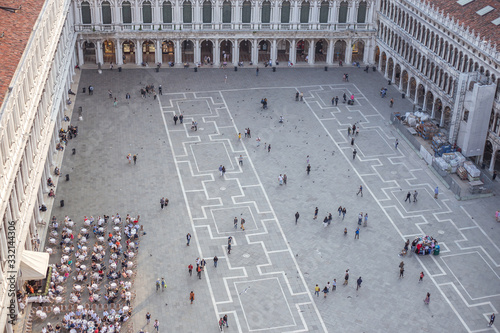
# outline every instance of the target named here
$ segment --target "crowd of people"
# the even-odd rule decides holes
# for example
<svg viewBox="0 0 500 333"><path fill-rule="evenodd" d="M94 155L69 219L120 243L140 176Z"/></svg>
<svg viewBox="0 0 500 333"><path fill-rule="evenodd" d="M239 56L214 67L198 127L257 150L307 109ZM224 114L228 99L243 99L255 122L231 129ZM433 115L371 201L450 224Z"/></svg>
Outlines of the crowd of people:
<svg viewBox="0 0 500 333"><path fill-rule="evenodd" d="M73 332L84 332L91 328L95 332L119 332L123 322L127 321L131 314L131 301L135 296L132 292L132 283L135 276L136 257L139 247L140 236L144 234L143 229L139 222L140 216L133 217L128 213L125 218L118 214L110 216L105 215L95 218L85 216L78 232L76 223L67 215L62 222L54 216L51 221L48 245L46 251L51 255L52 261L56 257L61 257L52 266L48 288L47 296L33 298L31 302L52 303L56 304L53 310L54 314L60 314L62 304L67 303L72 311L66 314L61 324L54 327L49 324L45 329L49 332L55 331L58 326ZM110 313L103 312L102 317L84 305L104 303L121 309L116 311L112 308ZM38 310L37 317L43 320L47 319L48 313ZM32 293L27 285L26 293ZM22 302L24 296L19 294Z"/></svg>

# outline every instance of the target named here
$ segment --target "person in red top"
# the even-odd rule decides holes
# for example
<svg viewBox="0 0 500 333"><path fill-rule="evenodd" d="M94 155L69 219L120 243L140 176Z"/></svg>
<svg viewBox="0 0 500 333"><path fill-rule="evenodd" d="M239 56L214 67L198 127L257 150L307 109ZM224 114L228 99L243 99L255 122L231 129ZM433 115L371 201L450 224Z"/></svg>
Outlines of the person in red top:
<svg viewBox="0 0 500 333"><path fill-rule="evenodd" d="M189 271L189 275L192 276L193 266L192 264L189 264L188 269Z"/></svg>

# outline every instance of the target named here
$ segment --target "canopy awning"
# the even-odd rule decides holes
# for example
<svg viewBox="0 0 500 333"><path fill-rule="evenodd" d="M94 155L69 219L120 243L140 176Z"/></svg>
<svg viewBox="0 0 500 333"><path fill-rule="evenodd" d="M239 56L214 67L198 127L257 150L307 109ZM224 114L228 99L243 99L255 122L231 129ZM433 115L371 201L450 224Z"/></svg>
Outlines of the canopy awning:
<svg viewBox="0 0 500 333"><path fill-rule="evenodd" d="M49 260L49 254L44 252L37 252L24 250L23 252L20 267L22 274L21 276L24 281L29 280L40 280L46 277Z"/></svg>

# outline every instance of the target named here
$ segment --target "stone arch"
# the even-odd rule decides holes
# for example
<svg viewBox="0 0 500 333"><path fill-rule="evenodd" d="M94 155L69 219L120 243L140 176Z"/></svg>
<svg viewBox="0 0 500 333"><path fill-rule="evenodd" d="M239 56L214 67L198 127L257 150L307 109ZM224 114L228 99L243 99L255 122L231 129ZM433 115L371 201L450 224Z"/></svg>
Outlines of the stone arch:
<svg viewBox="0 0 500 333"><path fill-rule="evenodd" d="M238 46L239 48L239 62L251 62L252 60L251 54L252 46L252 42L248 40L243 40L241 41L240 41Z"/></svg>
<svg viewBox="0 0 500 333"><path fill-rule="evenodd" d="M277 40L277 61L282 62L286 62L290 61L290 48L291 42L286 39L280 39L282 40Z"/></svg>
<svg viewBox="0 0 500 333"><path fill-rule="evenodd" d="M188 40L183 40L181 44L181 54L182 62L186 64L187 63L194 63L194 43L190 40L186 39Z"/></svg>
<svg viewBox="0 0 500 333"><path fill-rule="evenodd" d="M143 62L155 64L155 51L156 47L154 42L150 40L147 40L142 43L142 56Z"/></svg>
<svg viewBox="0 0 500 333"><path fill-rule="evenodd" d="M417 102L418 106L424 109L425 89L425 87L421 84L419 84L417 88L416 95L417 93Z"/></svg>
<svg viewBox="0 0 500 333"><path fill-rule="evenodd" d="M122 59L124 64L127 63L135 63L135 43L129 40L125 40L122 44L122 55L123 53Z"/></svg>
<svg viewBox="0 0 500 333"><path fill-rule="evenodd" d="M328 46L328 41L324 39L320 39L315 41L315 52L314 59L315 63L324 63L326 62L326 58Z"/></svg>
<svg viewBox="0 0 500 333"><path fill-rule="evenodd" d="M82 47L83 48L84 60L85 63L96 63L96 48L95 43L88 41L84 41Z"/></svg>
<svg viewBox="0 0 500 333"><path fill-rule="evenodd" d="M360 40L357 40L353 43L352 48L352 61L361 62L364 60L364 48L365 44L364 41Z"/></svg>
<svg viewBox="0 0 500 333"><path fill-rule="evenodd" d="M434 96L432 92L431 91L427 91L426 95L426 104L425 109L428 110L432 111L432 109L434 101Z"/></svg>
<svg viewBox="0 0 500 333"><path fill-rule="evenodd" d="M220 62L223 64L231 63L232 61L232 53L233 43L229 40L224 40L220 41L220 46L219 50L220 54Z"/></svg>
<svg viewBox="0 0 500 333"><path fill-rule="evenodd" d="M434 119L439 120L441 119L441 117L443 110L443 105L441 99L437 98L435 101L434 106Z"/></svg>
<svg viewBox="0 0 500 333"><path fill-rule="evenodd" d="M387 66L387 74L389 79L391 79L393 74L394 68L394 61L392 57L388 59Z"/></svg>
<svg viewBox="0 0 500 333"><path fill-rule="evenodd" d="M386 73L385 72L387 65L387 57L385 52L382 52L381 57L380 70L382 73Z"/></svg>
<svg viewBox="0 0 500 333"><path fill-rule="evenodd" d="M398 64L396 64L395 69L395 82L394 82L397 87L399 87L401 82L401 66Z"/></svg>
<svg viewBox="0 0 500 333"><path fill-rule="evenodd" d="M162 43L162 62L165 63L175 63L175 45L173 41L169 40L164 40Z"/></svg>
<svg viewBox="0 0 500 333"><path fill-rule="evenodd" d="M305 40L298 40L296 44L296 61L297 63L302 62L306 62L306 57L308 57L309 45L309 41Z"/></svg>
<svg viewBox="0 0 500 333"><path fill-rule="evenodd" d="M345 61L345 53L347 44L346 43L344 40L337 40L334 45L334 61Z"/></svg>
<svg viewBox="0 0 500 333"><path fill-rule="evenodd" d="M485 145L483 155L483 163L487 165L485 166L489 166L491 163L491 159L492 161L494 151L493 146L490 140L488 138L485 143Z"/></svg>
<svg viewBox="0 0 500 333"><path fill-rule="evenodd" d="M106 64L106 62L112 63L111 62L115 63L116 61L115 49L115 45L113 41L111 40L105 40L103 43L103 60Z"/></svg>
<svg viewBox="0 0 500 333"><path fill-rule="evenodd" d="M377 45L375 48L375 51L374 56L375 62L378 66L379 63L380 57L380 49Z"/></svg>
<svg viewBox="0 0 500 333"><path fill-rule="evenodd" d="M417 83L415 78L413 77L411 77L409 83L409 90L410 94L409 94L412 101L414 102L417 89Z"/></svg>
<svg viewBox="0 0 500 333"><path fill-rule="evenodd" d="M208 65L212 65L214 61L214 43L210 40L209 39L201 41L200 45L201 55L201 60L203 64Z"/></svg>
<svg viewBox="0 0 500 333"><path fill-rule="evenodd" d="M442 117L442 121L440 122L440 126L443 127L448 127L449 124L451 119L452 114L452 110L450 106L445 106L444 111L444 117Z"/></svg>
<svg viewBox="0 0 500 333"><path fill-rule="evenodd" d="M271 43L269 40L265 39L258 42L258 62L265 62L269 63L271 56Z"/></svg>

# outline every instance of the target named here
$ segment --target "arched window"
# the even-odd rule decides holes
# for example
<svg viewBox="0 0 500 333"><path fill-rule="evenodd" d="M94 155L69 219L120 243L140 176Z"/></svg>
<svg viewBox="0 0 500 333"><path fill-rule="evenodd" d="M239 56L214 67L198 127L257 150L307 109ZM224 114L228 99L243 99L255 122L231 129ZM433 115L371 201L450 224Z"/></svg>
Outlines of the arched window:
<svg viewBox="0 0 500 333"><path fill-rule="evenodd" d="M286 1L282 3L281 16L281 23L290 23L290 2L288 1Z"/></svg>
<svg viewBox="0 0 500 333"><path fill-rule="evenodd" d="M223 2L223 15L222 22L225 23L231 23L231 2L227 0Z"/></svg>
<svg viewBox="0 0 500 333"><path fill-rule="evenodd" d="M357 23L365 23L366 21L366 15L367 3L364 1L359 3L357 17Z"/></svg>
<svg viewBox="0 0 500 333"><path fill-rule="evenodd" d="M84 24L90 24L92 23L91 16L90 4L86 1L81 4L82 22Z"/></svg>
<svg viewBox="0 0 500 333"><path fill-rule="evenodd" d="M242 11L242 23L250 23L251 21L251 2L247 0L243 2Z"/></svg>
<svg viewBox="0 0 500 333"><path fill-rule="evenodd" d="M152 23L152 13L151 2L147 1L146 0L143 4L143 23Z"/></svg>
<svg viewBox="0 0 500 333"><path fill-rule="evenodd" d="M183 4L183 23L192 23L192 5L190 1L185 1Z"/></svg>
<svg viewBox="0 0 500 333"><path fill-rule="evenodd" d="M320 10L319 23L328 23L329 4L328 1L323 1L321 4Z"/></svg>
<svg viewBox="0 0 500 333"><path fill-rule="evenodd" d="M123 23L132 23L132 16L131 9L131 5L129 1L124 1L122 4L122 15Z"/></svg>
<svg viewBox="0 0 500 333"><path fill-rule="evenodd" d="M262 4L262 23L270 23L270 19L271 5L269 1L264 1Z"/></svg>
<svg viewBox="0 0 500 333"><path fill-rule="evenodd" d="M212 9L211 2L208 0L207 0L203 2L203 23L211 23L212 21Z"/></svg>
<svg viewBox="0 0 500 333"><path fill-rule="evenodd" d="M165 1L164 3L163 1L163 6L162 10L163 14L163 23L172 23L172 5L170 1Z"/></svg>
<svg viewBox="0 0 500 333"><path fill-rule="evenodd" d="M342 1L339 8L339 17L338 22L341 23L346 23L347 21L348 4L346 1Z"/></svg>
<svg viewBox="0 0 500 333"><path fill-rule="evenodd" d="M105 24L112 24L111 11L110 3L107 1L103 1L101 6L102 18L102 23Z"/></svg>
<svg viewBox="0 0 500 333"><path fill-rule="evenodd" d="M306 1L303 1L301 6L300 19L300 23L308 23L309 21L310 3Z"/></svg>

